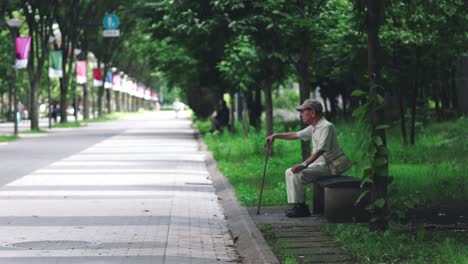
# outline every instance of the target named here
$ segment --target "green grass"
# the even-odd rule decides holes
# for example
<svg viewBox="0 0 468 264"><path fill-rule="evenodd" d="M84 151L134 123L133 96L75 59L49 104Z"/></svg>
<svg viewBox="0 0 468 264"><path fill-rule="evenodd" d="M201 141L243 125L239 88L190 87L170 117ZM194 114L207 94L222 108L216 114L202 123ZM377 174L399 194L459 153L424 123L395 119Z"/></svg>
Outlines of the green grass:
<svg viewBox="0 0 468 264"><path fill-rule="evenodd" d="M418 130L416 146L403 146L401 142L399 128L395 127L388 130L387 137L388 147L390 151L389 162L389 173L395 180L389 188L389 203L392 211L397 212L418 206L433 207L457 201L468 201L468 119L460 118L459 120L427 125ZM444 230L430 231L409 226L391 224L390 230L384 233L374 233L369 231L367 227L359 225L339 225L335 228L330 226L325 230L350 253L364 263L468 263L468 242L466 238L466 231L457 233ZM234 187L237 197L243 206L253 206L257 204L260 183L263 171L264 155L265 131L255 131L251 129L248 138L239 133L235 134L226 133L213 135L206 133L204 139L215 158L221 171L229 180ZM263 199L263 205L286 205L286 191L283 172L294 164L301 162L299 141L276 140L273 154L269 161ZM344 151L355 163L347 175L361 176L367 162L362 160L363 152L356 144L362 136L360 130L352 124L338 121L337 128L339 141ZM197 126L202 133L210 130L209 121L197 121ZM281 252L281 245L272 244L274 252ZM291 261L295 262L294 258L284 257L282 262ZM274 129L278 133L282 132L283 127L279 125ZM238 123L237 131L243 131Z"/></svg>
<svg viewBox="0 0 468 264"><path fill-rule="evenodd" d="M52 128L73 128L86 126L87 125L80 123L82 122L73 121L75 122L58 123L53 125Z"/></svg>
<svg viewBox="0 0 468 264"><path fill-rule="evenodd" d="M423 204L433 206L443 204L453 200L468 200L468 180L466 173L468 169L468 119L462 118L458 120L430 125L418 132L416 146L403 146L400 142L399 128L390 129L388 135L388 147L390 151L389 164L389 173L394 179L394 183L389 187L390 202L394 201L393 206L408 208ZM234 134L227 133L212 135L206 132L204 139L217 161L220 169L233 185L240 203L245 206L252 206L257 203L260 183L263 172L264 156L265 131L256 132L252 128L247 138L240 133ZM276 140L273 155L269 158L264 195L264 205L286 205L286 196L284 178L284 171L293 165L301 162L299 141L292 141ZM354 125L343 122L338 122L337 127L339 141L344 151L355 163L352 169L345 174L361 177L368 162L361 158L363 152L357 148L357 142L360 137L359 131ZM209 121L197 121L197 126L202 133L209 130ZM277 126L274 131L281 132L283 127ZM243 131L238 127L237 131Z"/></svg>
<svg viewBox="0 0 468 264"><path fill-rule="evenodd" d="M117 112L106 115L102 117L98 117L93 119L87 119L82 122L85 122L86 123L103 122L121 119L121 118L125 118L125 117L134 115L139 114L147 113L149 111L139 111L137 112Z"/></svg>
<svg viewBox="0 0 468 264"><path fill-rule="evenodd" d="M48 133L48 131L44 130L37 129L33 129L33 130L22 131L19 133L24 134L41 134Z"/></svg>
<svg viewBox="0 0 468 264"><path fill-rule="evenodd" d="M0 136L0 142L8 142L16 140L19 138L18 136L10 135L6 136Z"/></svg>
<svg viewBox="0 0 468 264"><path fill-rule="evenodd" d="M457 263L464 264L468 263L468 240L466 236L466 231L457 236L456 234L447 234L447 231L431 231L426 230L422 227L416 227L396 225L391 225L387 232L381 233L371 232L367 227L360 225L340 225L334 226L326 226L324 231L335 238L335 241L342 245L344 250L356 257L359 263L399 263L424 264L429 263L438 264Z"/></svg>

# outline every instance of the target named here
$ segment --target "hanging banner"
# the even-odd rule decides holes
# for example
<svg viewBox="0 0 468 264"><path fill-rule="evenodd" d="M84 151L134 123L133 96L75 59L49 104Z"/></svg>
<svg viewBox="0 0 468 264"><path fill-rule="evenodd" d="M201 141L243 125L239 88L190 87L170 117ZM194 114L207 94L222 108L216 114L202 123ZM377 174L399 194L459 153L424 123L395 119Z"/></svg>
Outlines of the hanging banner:
<svg viewBox="0 0 468 264"><path fill-rule="evenodd" d="M31 37L17 37L15 42L16 46L16 61L15 68L18 69L26 68L28 63L28 56L30 48L31 41Z"/></svg>
<svg viewBox="0 0 468 264"><path fill-rule="evenodd" d="M49 78L62 78L63 76L62 63L62 52L60 51L51 51L49 54L49 74L48 72Z"/></svg>
<svg viewBox="0 0 468 264"><path fill-rule="evenodd" d="M113 76L111 72L107 72L106 78L105 79L104 88L110 89L111 87L112 89L112 80Z"/></svg>
<svg viewBox="0 0 468 264"><path fill-rule="evenodd" d="M94 68L96 69L93 69L93 86L95 86L99 87L103 85L102 69L98 68Z"/></svg>
<svg viewBox="0 0 468 264"><path fill-rule="evenodd" d="M76 61L76 82L79 84L85 84L87 81L87 68L86 61Z"/></svg>
<svg viewBox="0 0 468 264"><path fill-rule="evenodd" d="M121 89L121 78L120 74L115 74L117 75L114 75L112 80L113 86L113 90L118 91L122 90Z"/></svg>

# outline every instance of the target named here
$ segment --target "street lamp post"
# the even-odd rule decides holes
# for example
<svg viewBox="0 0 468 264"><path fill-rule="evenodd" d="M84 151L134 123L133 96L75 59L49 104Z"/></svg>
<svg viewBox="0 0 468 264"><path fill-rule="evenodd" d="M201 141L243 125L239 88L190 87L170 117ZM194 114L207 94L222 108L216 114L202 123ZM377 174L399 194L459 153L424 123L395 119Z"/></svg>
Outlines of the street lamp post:
<svg viewBox="0 0 468 264"><path fill-rule="evenodd" d="M23 21L20 19L15 18L7 20L7 23L10 28L10 32L12 33L14 45L13 46L14 64L13 69L14 67L14 73L12 79L13 94L14 108L14 135L17 136L18 134L18 108L17 99L16 78L16 64L15 66L16 58L16 45L17 29L19 28Z"/></svg>

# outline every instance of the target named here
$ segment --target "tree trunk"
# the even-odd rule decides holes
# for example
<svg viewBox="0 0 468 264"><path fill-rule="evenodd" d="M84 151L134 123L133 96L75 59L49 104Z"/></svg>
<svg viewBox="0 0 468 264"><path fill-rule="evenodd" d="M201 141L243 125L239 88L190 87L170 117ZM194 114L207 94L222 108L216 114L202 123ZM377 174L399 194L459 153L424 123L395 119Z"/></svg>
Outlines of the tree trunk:
<svg viewBox="0 0 468 264"><path fill-rule="evenodd" d="M448 86L450 87L451 95L452 95L450 99L451 99L451 103L453 107L453 110L459 114L461 114L459 110L458 102L458 98L455 80L456 71L455 68L451 68L449 72L449 76L447 82Z"/></svg>
<svg viewBox="0 0 468 264"><path fill-rule="evenodd" d="M254 113L256 121L255 122L255 127L258 132L261 128L261 123L262 105L262 100L261 98L262 90L260 86L256 86L255 90L254 107Z"/></svg>
<svg viewBox="0 0 468 264"><path fill-rule="evenodd" d="M78 86L76 83L73 85L74 95L74 104L73 102L74 108L74 116L75 122L78 122L78 112L79 108L78 97Z"/></svg>
<svg viewBox="0 0 468 264"><path fill-rule="evenodd" d="M257 117L255 111L254 95L253 94L251 89L244 94L247 102L247 106L248 112L249 122L250 126L257 128Z"/></svg>
<svg viewBox="0 0 468 264"><path fill-rule="evenodd" d="M437 86L440 92L441 96L441 101L442 105L441 106L442 111L442 115L445 119L446 115L446 114L450 108L450 102L448 93L448 89L444 89L443 83L442 80L442 76L441 71L439 67L437 67Z"/></svg>
<svg viewBox="0 0 468 264"><path fill-rule="evenodd" d="M87 120L88 119L90 118L89 109L89 95L87 85L85 82L83 85L82 83L83 91L83 119Z"/></svg>
<svg viewBox="0 0 468 264"><path fill-rule="evenodd" d="M406 120L406 110L403 99L403 89L400 87L398 95L399 109L400 115L401 131L403 143L403 145L407 145L407 139Z"/></svg>
<svg viewBox="0 0 468 264"><path fill-rule="evenodd" d="M130 112L130 95L128 94L126 94L124 103L126 112Z"/></svg>
<svg viewBox="0 0 468 264"><path fill-rule="evenodd" d="M379 27L380 15L382 11L382 0L367 0L367 27L368 49L368 70L370 87L369 96L383 95L383 92L379 92L375 84L379 84L381 78L380 73L380 68L378 56L379 52ZM373 178L374 182L371 189L371 195L372 203L380 199L386 199L387 195L387 189L388 163L386 163L383 167L379 167L379 172L374 172ZM387 218L388 212L387 202L386 201L382 208L376 207L373 213L373 219L376 219L371 224L371 228L375 230L386 230L388 227L388 222ZM384 115L383 108L374 112L372 117L373 127L384 123ZM386 146L386 139L385 130L381 129L377 130L373 129L372 134L381 138L384 146ZM374 159L384 159L388 162L388 155L381 153L376 153Z"/></svg>
<svg viewBox="0 0 468 264"><path fill-rule="evenodd" d="M126 94L123 92L122 91L120 98L121 96L121 110L122 112L126 112L127 111L126 106Z"/></svg>
<svg viewBox="0 0 468 264"><path fill-rule="evenodd" d="M266 113L266 136L270 136L274 133L273 128L273 114L272 95L272 91L271 82L267 81L265 81L264 86L265 101Z"/></svg>
<svg viewBox="0 0 468 264"><path fill-rule="evenodd" d="M235 98L235 94L234 92L230 92L230 126L230 130L233 134L235 131Z"/></svg>
<svg viewBox="0 0 468 264"><path fill-rule="evenodd" d="M7 116L7 120L9 121L13 121L12 109L13 105L12 103L13 93L13 81L11 81L12 82L9 82L8 97L8 103ZM11 74L11 79L13 80L14 76L12 75Z"/></svg>
<svg viewBox="0 0 468 264"><path fill-rule="evenodd" d="M115 94L116 112L121 112L120 96L120 92L118 91L117 91L113 94Z"/></svg>
<svg viewBox="0 0 468 264"><path fill-rule="evenodd" d="M242 96L243 100L242 99L243 109L242 114L243 118L242 119L243 129L243 133L245 137L248 137L249 127L248 123L249 124L247 101L247 96Z"/></svg>
<svg viewBox="0 0 468 264"><path fill-rule="evenodd" d="M347 105L348 98L347 97L347 91L341 94L342 98L343 114L343 116L346 120L348 116ZM347 90L347 86L345 89Z"/></svg>
<svg viewBox="0 0 468 264"><path fill-rule="evenodd" d="M5 113L5 106L3 98L4 97L4 93L2 92L0 92L0 102L1 108L0 112L1 110L1 115L4 115Z"/></svg>
<svg viewBox="0 0 468 264"><path fill-rule="evenodd" d="M60 114L61 118L60 123L67 123L67 112L66 112L68 105L67 99L68 89L68 84L70 77L71 72L72 74L72 66L73 58L68 58L68 53L70 50L73 54L75 47L75 42L71 42L71 44L69 47L67 41L64 41L62 51L62 62L63 76L60 80L60 89L61 93L60 100ZM68 62L68 67L66 66Z"/></svg>
<svg viewBox="0 0 468 264"><path fill-rule="evenodd" d="M67 101L68 85L66 84L67 80L66 82L65 72L64 75L64 77L60 78L60 123L66 123L67 121L67 111L66 113L67 105Z"/></svg>
<svg viewBox="0 0 468 264"><path fill-rule="evenodd" d="M106 102L107 114L110 114L112 112L111 105L111 89L106 89Z"/></svg>
<svg viewBox="0 0 468 264"><path fill-rule="evenodd" d="M31 120L31 122L30 126L31 130L39 130L39 107L38 102L39 98L39 80L35 80L31 83L30 100L30 111L29 116Z"/></svg>
<svg viewBox="0 0 468 264"><path fill-rule="evenodd" d="M310 97L311 88L309 80L308 63L308 51L307 47L303 47L300 54L300 58L298 64L298 71L300 79L300 100L299 104L302 104L302 102ZM301 150L302 160L309 158L311 154L311 149L310 142L301 141ZM301 127L304 128L308 126L308 124L303 123L301 119Z"/></svg>
<svg viewBox="0 0 468 264"><path fill-rule="evenodd" d="M98 96L97 100L98 108L98 117L103 117L103 101L104 89L106 89L102 86L101 86L99 87L98 88Z"/></svg>
<svg viewBox="0 0 468 264"><path fill-rule="evenodd" d="M416 81L414 81L413 84L412 90L413 94L411 98L411 121L410 140L410 145L414 146L415 144L415 133L416 113L416 106L418 93L417 92L418 87L417 89Z"/></svg>
<svg viewBox="0 0 468 264"><path fill-rule="evenodd" d="M433 98L435 105L435 109L437 120L439 121L441 120L441 116L440 101L438 96L437 96L433 97Z"/></svg>

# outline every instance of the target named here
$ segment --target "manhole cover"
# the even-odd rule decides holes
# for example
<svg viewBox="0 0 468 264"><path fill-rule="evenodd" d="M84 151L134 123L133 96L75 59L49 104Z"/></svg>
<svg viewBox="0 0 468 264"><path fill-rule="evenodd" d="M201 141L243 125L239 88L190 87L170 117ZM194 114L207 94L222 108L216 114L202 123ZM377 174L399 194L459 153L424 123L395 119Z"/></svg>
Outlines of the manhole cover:
<svg viewBox="0 0 468 264"><path fill-rule="evenodd" d="M57 250L62 249L68 249L85 247L91 245L91 243L86 241L59 240L48 240L44 241L35 241L23 242L6 245L6 247L22 249L44 250L48 249L52 250L57 249Z"/></svg>

